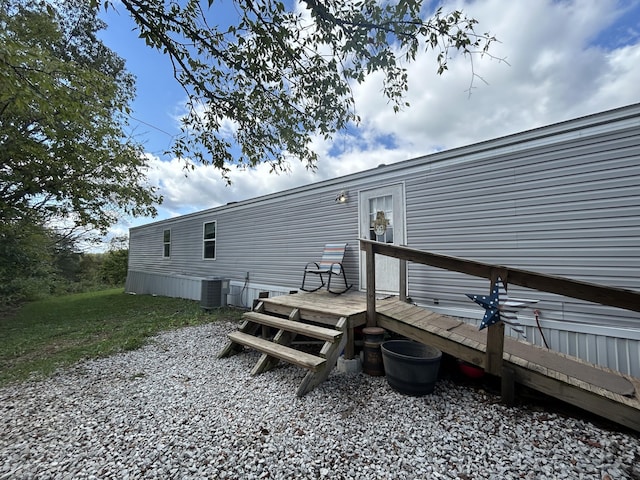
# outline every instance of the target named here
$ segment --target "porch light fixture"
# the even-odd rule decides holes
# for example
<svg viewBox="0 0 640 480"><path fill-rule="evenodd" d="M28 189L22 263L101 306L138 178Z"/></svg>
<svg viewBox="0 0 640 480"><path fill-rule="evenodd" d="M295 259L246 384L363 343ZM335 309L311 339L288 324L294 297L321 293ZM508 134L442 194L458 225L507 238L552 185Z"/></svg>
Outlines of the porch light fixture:
<svg viewBox="0 0 640 480"><path fill-rule="evenodd" d="M348 198L347 192L343 190L336 196L335 201L336 203L343 204L347 202Z"/></svg>

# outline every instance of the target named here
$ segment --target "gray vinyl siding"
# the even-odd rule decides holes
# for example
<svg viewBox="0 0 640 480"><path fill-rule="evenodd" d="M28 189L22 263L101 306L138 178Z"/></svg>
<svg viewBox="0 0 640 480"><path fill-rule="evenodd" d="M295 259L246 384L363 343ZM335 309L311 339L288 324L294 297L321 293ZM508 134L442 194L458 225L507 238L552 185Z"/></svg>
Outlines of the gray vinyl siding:
<svg viewBox="0 0 640 480"><path fill-rule="evenodd" d="M293 196L273 197L266 201L228 206L159 223L172 222L172 254L170 259L161 259L157 252L163 226L131 229L130 271L151 271L155 273L171 275L188 275L201 278L220 276L243 282L248 272L250 282L296 289L300 286L304 267L307 262L319 259L325 244L331 242L349 242L344 264L350 281L358 289L358 247L357 238L358 222L357 203L345 204L335 204L335 189L328 189L323 195L312 191ZM216 260L202 259L202 226L204 222L217 221L216 250Z"/></svg>
<svg viewBox="0 0 640 480"><path fill-rule="evenodd" d="M358 193L375 187L404 184L406 244L412 248L640 291L640 104L628 107L408 161L131 229L127 291L199 299L201 278L222 277L231 279L232 304L248 306L262 289L278 295L299 288L305 263L319 258L325 243L349 242L344 265L350 283L360 289L359 218ZM640 314L526 289L510 287L509 295L538 300L541 329L537 327L532 308L519 315L530 341L542 345L541 330L551 348L640 377ZM484 311L464 296L468 293L489 293L488 281L410 263L408 270L409 295L415 303L478 323ZM203 259L203 223L217 221L216 260ZM163 231L171 228L171 257L163 258ZM350 195L347 204L335 204L335 196L343 189Z"/></svg>
<svg viewBox="0 0 640 480"><path fill-rule="evenodd" d="M640 128L636 127L548 146L498 155L479 164L464 166L456 165L432 170L427 174L406 184L408 244L418 249L628 289L640 290L640 189ZM488 292L486 281L469 279L461 275L415 265L409 265L410 296L427 305L433 305L436 298L439 308L457 308L461 314L472 307L463 294ZM512 295L541 300L536 306L547 320L640 328L639 314L542 293L513 288ZM470 285L476 285L477 292L469 292Z"/></svg>

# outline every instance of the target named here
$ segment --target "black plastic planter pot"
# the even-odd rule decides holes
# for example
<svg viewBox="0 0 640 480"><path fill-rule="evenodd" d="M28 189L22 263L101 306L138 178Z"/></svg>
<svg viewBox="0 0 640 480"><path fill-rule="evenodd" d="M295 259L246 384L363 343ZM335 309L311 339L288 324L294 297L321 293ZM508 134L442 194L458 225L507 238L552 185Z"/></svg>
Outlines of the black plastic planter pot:
<svg viewBox="0 0 640 480"><path fill-rule="evenodd" d="M389 385L395 390L403 394L415 396L421 396L432 393L437 379L442 354L440 350L430 346L407 340L392 340L383 343L381 347L384 368Z"/></svg>

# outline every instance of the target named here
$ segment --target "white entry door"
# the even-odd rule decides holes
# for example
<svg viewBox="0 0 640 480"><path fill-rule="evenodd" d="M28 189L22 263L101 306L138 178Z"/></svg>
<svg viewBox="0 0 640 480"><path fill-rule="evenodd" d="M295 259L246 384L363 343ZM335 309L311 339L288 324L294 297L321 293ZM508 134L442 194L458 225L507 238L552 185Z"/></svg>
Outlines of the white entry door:
<svg viewBox="0 0 640 480"><path fill-rule="evenodd" d="M405 245L405 232L404 189L402 184L378 188L371 190L361 191L359 197L360 238L398 245ZM376 255L376 291L381 293L398 294L399 290L399 260L381 255ZM365 253L361 252L360 270L361 286L363 290L366 286L366 266Z"/></svg>

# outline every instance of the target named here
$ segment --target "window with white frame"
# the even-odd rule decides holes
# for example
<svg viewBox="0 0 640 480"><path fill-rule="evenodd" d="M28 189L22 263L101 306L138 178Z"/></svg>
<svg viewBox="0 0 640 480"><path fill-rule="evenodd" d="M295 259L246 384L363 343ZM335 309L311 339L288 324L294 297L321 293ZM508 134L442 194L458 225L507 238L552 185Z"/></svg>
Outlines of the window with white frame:
<svg viewBox="0 0 640 480"><path fill-rule="evenodd" d="M206 259L216 259L216 221L210 222L204 223L203 230L203 240L204 244L203 249L203 257Z"/></svg>
<svg viewBox="0 0 640 480"><path fill-rule="evenodd" d="M163 232L163 257L165 258L169 258L171 254L171 230L166 228Z"/></svg>

